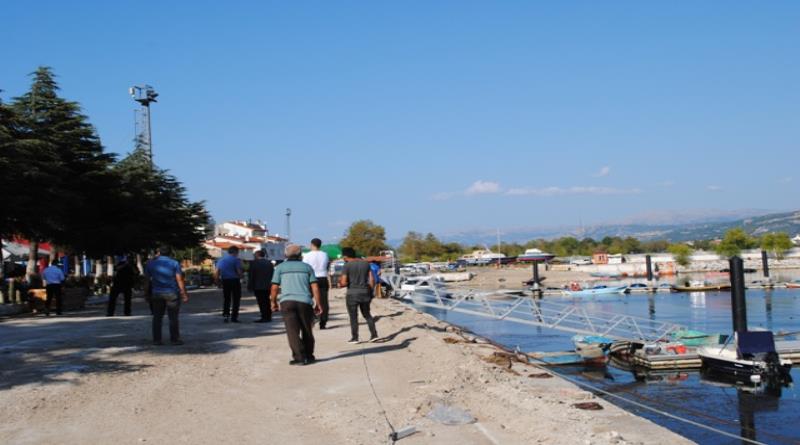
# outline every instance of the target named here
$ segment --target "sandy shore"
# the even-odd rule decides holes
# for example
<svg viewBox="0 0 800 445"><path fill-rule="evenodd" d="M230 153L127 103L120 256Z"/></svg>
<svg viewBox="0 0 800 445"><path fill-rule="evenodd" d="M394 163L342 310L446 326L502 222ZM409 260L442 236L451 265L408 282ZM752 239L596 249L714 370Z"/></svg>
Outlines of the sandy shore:
<svg viewBox="0 0 800 445"><path fill-rule="evenodd" d="M488 344L466 343L443 323L394 301L380 300L373 305L383 343L348 345L349 332L341 291L332 292L332 330L316 331L318 363L304 367L289 367L290 355L280 319L270 324L253 324L255 305L252 297L243 299L243 324L223 324L218 312L219 290L194 292L181 317L186 346L151 346L145 305L135 304L135 317L102 318L100 308L59 318L25 317L0 321L0 413L0 443L17 444L107 444L176 443L207 444L232 443L371 444L388 443L389 428L367 379L367 369L388 419L398 429L411 424L419 431L398 443L417 444L601 444L616 443L679 444L691 442L642 418L638 418L558 378L541 378L542 371L531 366L502 360L486 361L498 350ZM460 426L443 425L426 417L437 404L467 410L478 422ZM602 411L576 409L572 404L589 401L600 403Z"/></svg>

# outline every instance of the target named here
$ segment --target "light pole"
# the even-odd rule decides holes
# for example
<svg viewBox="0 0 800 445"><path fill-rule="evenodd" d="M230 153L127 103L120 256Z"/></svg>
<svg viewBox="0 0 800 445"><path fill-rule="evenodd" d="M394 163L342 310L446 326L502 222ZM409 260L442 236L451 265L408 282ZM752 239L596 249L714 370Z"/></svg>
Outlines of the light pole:
<svg viewBox="0 0 800 445"><path fill-rule="evenodd" d="M139 102L142 106L142 111L145 115L143 119L145 128L141 131L141 135L145 137L151 168L153 167L152 137L150 111L150 103L157 102L158 92L157 94L152 86L146 84L141 86L134 86L129 89L129 93L135 101Z"/></svg>
<svg viewBox="0 0 800 445"><path fill-rule="evenodd" d="M286 210L286 227L287 235L286 233L287 242L290 242L290 238L291 228L290 224L291 210L292 209L288 208Z"/></svg>

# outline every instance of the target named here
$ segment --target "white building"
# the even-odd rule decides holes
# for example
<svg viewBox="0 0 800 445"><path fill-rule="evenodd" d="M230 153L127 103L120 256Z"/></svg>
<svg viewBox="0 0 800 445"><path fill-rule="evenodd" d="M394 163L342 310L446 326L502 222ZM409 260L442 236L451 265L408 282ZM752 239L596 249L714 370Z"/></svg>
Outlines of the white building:
<svg viewBox="0 0 800 445"><path fill-rule="evenodd" d="M214 237L205 241L204 245L212 258L221 258L230 247L235 246L240 249L240 258L244 260L252 260L256 251L265 250L268 260L285 260L284 250L288 240L279 236L269 235L266 225L260 221L255 222L243 221L228 221L216 226Z"/></svg>
<svg viewBox="0 0 800 445"><path fill-rule="evenodd" d="M800 234L799 234L792 238L792 242L796 245L800 246Z"/></svg>

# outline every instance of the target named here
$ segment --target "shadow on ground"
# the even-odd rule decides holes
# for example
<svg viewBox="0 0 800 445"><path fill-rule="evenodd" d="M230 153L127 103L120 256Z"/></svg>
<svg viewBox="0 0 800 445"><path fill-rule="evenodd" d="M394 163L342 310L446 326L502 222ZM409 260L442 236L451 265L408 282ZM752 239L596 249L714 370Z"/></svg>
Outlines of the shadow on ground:
<svg viewBox="0 0 800 445"><path fill-rule="evenodd" d="M224 324L220 315L221 297L218 290L192 292L190 302L181 308L180 324L185 346L152 346L151 319L147 305L141 302L134 302L134 317L105 317L105 306L97 306L77 312L67 313L61 317L28 316L6 319L0 323L0 390L6 390L20 385L35 384L74 383L79 375L99 373L132 373L151 367L148 357L155 355L223 354L237 348L248 347L235 344L234 340L284 334L283 326L279 313L272 323L252 323L257 313L248 312L240 316L242 323ZM243 308L256 307L253 297L243 297ZM168 324L165 316L162 334L168 338Z"/></svg>

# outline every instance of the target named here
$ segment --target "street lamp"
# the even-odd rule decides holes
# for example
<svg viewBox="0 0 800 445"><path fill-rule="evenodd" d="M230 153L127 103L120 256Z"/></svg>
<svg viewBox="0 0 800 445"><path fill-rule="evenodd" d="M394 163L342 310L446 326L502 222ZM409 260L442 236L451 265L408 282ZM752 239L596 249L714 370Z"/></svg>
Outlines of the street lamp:
<svg viewBox="0 0 800 445"><path fill-rule="evenodd" d="M158 93L156 93L153 87L145 84L141 86L137 85L129 88L129 93L135 101L139 102L142 107L142 111L145 115L144 123L145 127L141 133L145 136L149 159L152 167L153 163L152 138L150 111L150 103L157 102Z"/></svg>

